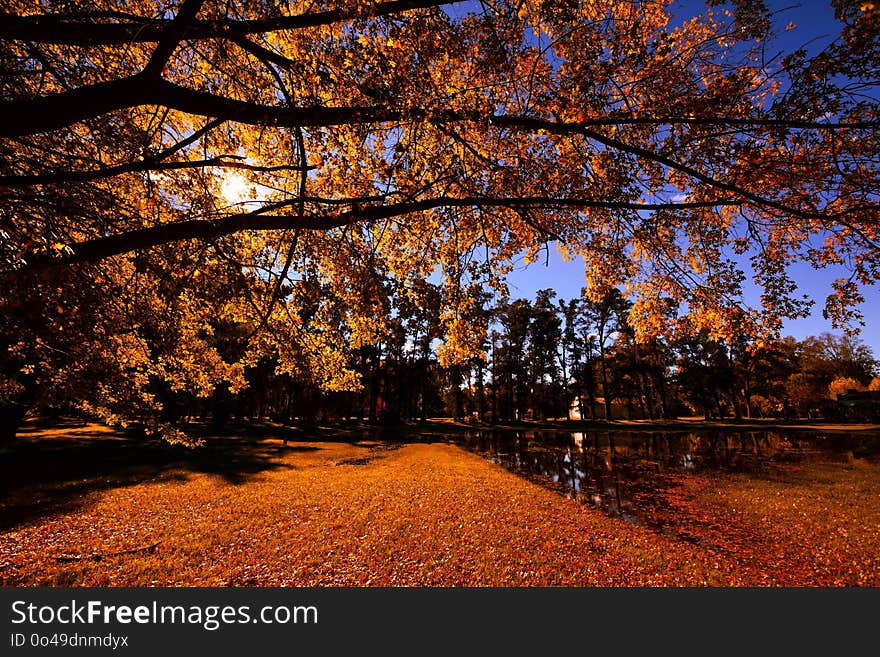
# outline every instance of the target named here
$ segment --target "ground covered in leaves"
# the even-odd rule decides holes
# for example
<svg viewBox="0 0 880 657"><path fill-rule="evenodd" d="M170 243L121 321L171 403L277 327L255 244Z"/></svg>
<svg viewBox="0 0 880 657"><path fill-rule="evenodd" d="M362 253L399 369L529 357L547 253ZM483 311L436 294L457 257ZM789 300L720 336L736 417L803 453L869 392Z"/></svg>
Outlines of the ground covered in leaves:
<svg viewBox="0 0 880 657"><path fill-rule="evenodd" d="M218 439L198 452L136 443L105 430L89 426L28 433L15 451L3 455L3 497L0 506L0 583L7 585L131 586L535 586L704 586L709 585L880 586L880 463L858 460L777 470L765 477L687 477L654 502L658 514L665 514L663 532L615 519L519 477L459 447L442 442L398 444L340 436L333 440L293 441L286 445L271 435Z"/></svg>

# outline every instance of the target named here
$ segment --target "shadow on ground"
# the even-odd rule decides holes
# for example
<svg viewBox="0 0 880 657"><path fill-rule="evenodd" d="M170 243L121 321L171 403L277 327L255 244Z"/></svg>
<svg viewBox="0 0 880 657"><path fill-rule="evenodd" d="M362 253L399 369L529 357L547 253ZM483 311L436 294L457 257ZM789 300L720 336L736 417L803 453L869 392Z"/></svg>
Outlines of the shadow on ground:
<svg viewBox="0 0 880 657"><path fill-rule="evenodd" d="M290 427L262 426L233 427L230 435L216 436L201 427L193 427L191 433L204 441L200 448L168 444L161 440L140 438L75 420L63 419L54 421L32 420L24 425L15 441L0 448L0 532L49 516L78 509L89 504L95 493L115 488L131 486L150 481L157 482L183 480L191 473L204 473L218 476L231 485L238 485L263 472L294 467L284 456L295 452L318 451L320 447L301 443L305 440L324 441L324 437Z"/></svg>

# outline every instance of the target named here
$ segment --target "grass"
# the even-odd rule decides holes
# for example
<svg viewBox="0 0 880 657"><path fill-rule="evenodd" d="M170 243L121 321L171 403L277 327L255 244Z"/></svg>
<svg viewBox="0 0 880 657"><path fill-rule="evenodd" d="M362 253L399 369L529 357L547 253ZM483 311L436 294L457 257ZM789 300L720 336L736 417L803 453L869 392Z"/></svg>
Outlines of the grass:
<svg viewBox="0 0 880 657"><path fill-rule="evenodd" d="M741 476L689 477L653 501L659 514L667 513L676 530L668 535L612 518L525 480L473 454L445 442L387 443L353 431L309 440L301 433L285 446L275 428L239 438L212 439L199 451L133 441L101 427L68 425L57 428L29 427L15 447L2 455L3 501L0 505L0 584L19 586L601 586L880 585L880 464L858 460L779 470L759 479Z"/></svg>

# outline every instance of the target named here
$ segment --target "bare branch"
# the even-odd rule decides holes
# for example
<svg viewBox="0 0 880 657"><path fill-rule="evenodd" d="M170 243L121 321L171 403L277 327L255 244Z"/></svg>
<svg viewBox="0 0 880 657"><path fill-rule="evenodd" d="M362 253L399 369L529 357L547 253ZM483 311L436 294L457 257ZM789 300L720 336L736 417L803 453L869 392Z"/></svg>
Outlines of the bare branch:
<svg viewBox="0 0 880 657"><path fill-rule="evenodd" d="M476 112L432 111L416 108L404 112L384 105L332 107L322 106L300 107L265 105L243 101L183 87L167 81L139 74L130 77L83 87L49 96L0 103L0 137L24 136L58 129L117 110L145 105L157 105L199 116L214 117L245 124L283 127L304 127L378 123L408 119L428 120L439 123L454 121L488 121L495 126L519 129L542 130L559 134L581 133L618 148L625 146L590 130L594 127L633 124L708 124L767 125L824 129L879 128L880 122L832 123L715 117L695 119L688 117L669 117L601 118L576 122L553 121L517 115L483 115Z"/></svg>

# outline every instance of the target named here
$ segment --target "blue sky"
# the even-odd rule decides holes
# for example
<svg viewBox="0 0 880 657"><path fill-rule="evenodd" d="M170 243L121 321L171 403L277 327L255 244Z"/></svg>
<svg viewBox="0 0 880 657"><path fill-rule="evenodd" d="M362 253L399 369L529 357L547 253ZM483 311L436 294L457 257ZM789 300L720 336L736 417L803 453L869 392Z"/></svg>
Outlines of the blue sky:
<svg viewBox="0 0 880 657"><path fill-rule="evenodd" d="M579 258L564 263L558 252L551 246L546 263L544 258L528 266L521 264L511 274L508 279L511 297L533 299L537 290L552 287L560 298L567 299L577 297L585 283L583 261ZM835 276L826 271L815 271L808 265L799 265L792 270L798 273L795 278L801 289L817 301L809 318L785 321L783 335L790 335L799 339L825 332L833 332L830 322L822 317L822 301L831 291L830 283ZM873 288L865 291L866 302L861 308L864 315L865 326L860 336L862 340L872 348L876 357L880 358L880 290ZM759 290L750 287L747 291L747 302L750 297L756 301Z"/></svg>
<svg viewBox="0 0 880 657"><path fill-rule="evenodd" d="M771 10L781 10L775 17L781 36L778 43L787 50L805 46L811 54L821 51L839 31L829 0L806 0L800 4L784 1L770 0L766 3ZM561 298L569 299L578 296L584 284L583 261L579 258L566 263L551 245L546 263L543 258L529 266L519 265L509 278L511 297L534 298L536 289L553 288ZM798 264L791 269L802 294L806 293L816 302L809 317L785 322L783 334L801 338L832 330L831 323L822 317L822 307L826 296L831 293L830 281L841 275L839 270L816 270L806 264ZM863 290L866 301L861 307L865 322L860 337L880 358L880 291L875 287ZM672 5L679 8L681 17L705 10L704 2L681 1ZM760 291L753 287L745 289L746 303L756 304ZM786 32L781 29L791 20L797 25L795 29Z"/></svg>

